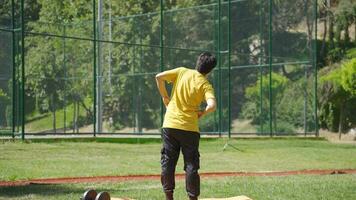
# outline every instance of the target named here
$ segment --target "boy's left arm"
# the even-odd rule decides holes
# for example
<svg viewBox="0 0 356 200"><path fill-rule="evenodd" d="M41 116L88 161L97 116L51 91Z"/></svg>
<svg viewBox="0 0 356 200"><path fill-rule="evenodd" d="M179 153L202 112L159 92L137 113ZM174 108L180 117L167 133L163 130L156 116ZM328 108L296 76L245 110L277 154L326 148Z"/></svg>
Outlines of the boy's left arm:
<svg viewBox="0 0 356 200"><path fill-rule="evenodd" d="M202 111L198 112L198 118L200 118L205 115L209 113L214 112L216 109L216 101L214 93L214 90L211 84L209 83L207 83L203 85L204 95L205 100L207 104L207 105L204 111Z"/></svg>

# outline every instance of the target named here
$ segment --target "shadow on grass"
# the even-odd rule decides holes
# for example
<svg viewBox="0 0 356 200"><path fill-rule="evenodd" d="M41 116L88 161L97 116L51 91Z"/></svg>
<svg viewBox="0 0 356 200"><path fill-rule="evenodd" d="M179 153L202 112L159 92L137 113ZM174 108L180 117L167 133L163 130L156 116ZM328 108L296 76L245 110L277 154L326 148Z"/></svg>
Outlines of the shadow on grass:
<svg viewBox="0 0 356 200"><path fill-rule="evenodd" d="M58 184L54 185L48 184L34 184L23 186L18 186L0 187L0 199L65 199L79 199L87 189L95 188L96 191L106 191L115 196L122 196L127 197L136 196L132 194L151 195L158 195L159 197L154 199L163 199L163 192L161 192L161 186L158 181L158 184L154 185L148 185L144 186L141 184L138 185L134 184L129 184L125 186L118 184L107 183L87 184Z"/></svg>
<svg viewBox="0 0 356 200"><path fill-rule="evenodd" d="M82 193L83 194L86 189L86 188L71 187L71 185L55 185L35 184L29 184L31 185L21 186L0 187L0 199L3 198L17 198L24 197L32 195L47 196L59 196L71 194L78 194L78 200Z"/></svg>

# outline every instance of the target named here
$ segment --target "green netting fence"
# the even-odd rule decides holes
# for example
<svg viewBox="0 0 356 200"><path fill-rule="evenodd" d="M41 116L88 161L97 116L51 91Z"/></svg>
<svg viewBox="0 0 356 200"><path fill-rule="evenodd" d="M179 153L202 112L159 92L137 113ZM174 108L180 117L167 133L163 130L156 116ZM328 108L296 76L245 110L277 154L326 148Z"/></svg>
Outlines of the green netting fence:
<svg viewBox="0 0 356 200"><path fill-rule="evenodd" d="M35 0L31 1L17 0L5 0L0 13L0 135L17 136L51 134L135 134L140 135L159 134L164 111L156 86L154 76L161 71L182 66L194 69L197 56L204 51L211 51L218 59L218 65L209 78L215 89L218 105L217 111L200 120L200 129L203 134L227 135L240 134L274 135L317 134L318 128L316 97L316 34L317 4L315 0L268 0L189 0L181 1L165 0L145 1L137 0L125 1L97 0L89 1Z"/></svg>

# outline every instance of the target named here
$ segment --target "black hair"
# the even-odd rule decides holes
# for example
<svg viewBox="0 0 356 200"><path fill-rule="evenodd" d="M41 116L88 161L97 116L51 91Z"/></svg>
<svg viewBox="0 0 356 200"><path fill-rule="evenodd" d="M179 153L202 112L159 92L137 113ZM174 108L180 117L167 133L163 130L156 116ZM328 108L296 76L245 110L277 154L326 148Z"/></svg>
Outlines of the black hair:
<svg viewBox="0 0 356 200"><path fill-rule="evenodd" d="M196 66L196 70L202 74L204 75L207 74L212 71L212 69L216 66L217 62L215 56L208 52L202 52L204 53L200 54L197 60Z"/></svg>

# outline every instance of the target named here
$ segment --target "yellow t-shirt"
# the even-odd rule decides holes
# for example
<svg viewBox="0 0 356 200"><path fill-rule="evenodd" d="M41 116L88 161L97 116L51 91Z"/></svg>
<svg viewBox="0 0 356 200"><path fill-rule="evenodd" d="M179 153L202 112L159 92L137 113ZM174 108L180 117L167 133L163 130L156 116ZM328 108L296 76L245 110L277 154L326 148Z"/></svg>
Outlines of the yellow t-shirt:
<svg viewBox="0 0 356 200"><path fill-rule="evenodd" d="M170 101L165 115L163 124L163 128L172 128L184 130L189 131L199 132L198 119L198 113L201 102L210 98L215 98L213 88L205 76L200 73L196 70L181 67L171 70L167 71L167 76L168 82L172 82L173 84Z"/></svg>

